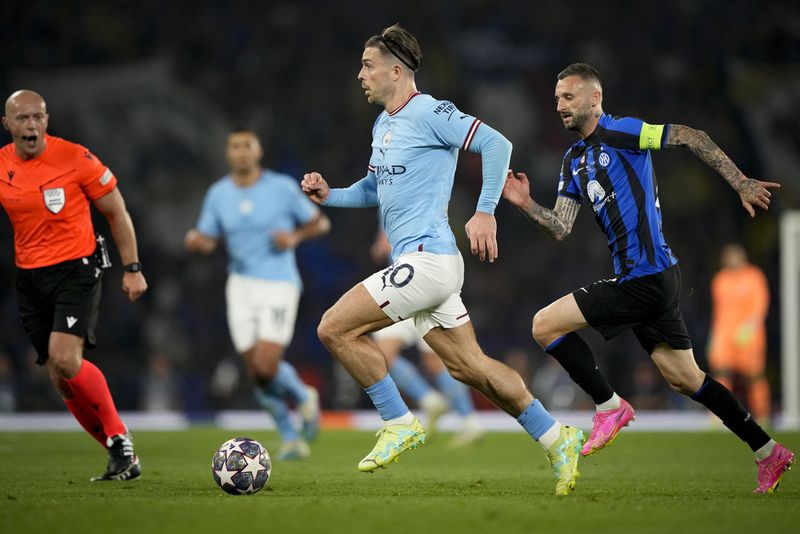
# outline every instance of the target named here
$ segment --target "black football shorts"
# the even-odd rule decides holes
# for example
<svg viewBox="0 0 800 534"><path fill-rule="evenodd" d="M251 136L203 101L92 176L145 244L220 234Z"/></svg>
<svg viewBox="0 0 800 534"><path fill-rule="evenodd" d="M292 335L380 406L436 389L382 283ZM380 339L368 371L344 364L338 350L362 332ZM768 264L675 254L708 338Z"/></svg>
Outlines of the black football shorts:
<svg viewBox="0 0 800 534"><path fill-rule="evenodd" d="M693 348L679 306L681 283L680 269L677 264L661 272L620 282L615 279L602 280L574 291L573 295L588 324L607 339L611 339L631 328L643 348L650 354L658 343L667 343L671 348L681 350Z"/></svg>
<svg viewBox="0 0 800 534"><path fill-rule="evenodd" d="M94 255L49 266L33 269L17 269L16 284L19 311L24 328L38 355L36 363L42 366L49 357L48 346L51 332L60 332L74 335L85 339L86 345L90 348L95 346L95 328L97 320L101 290L102 271L98 266Z"/></svg>

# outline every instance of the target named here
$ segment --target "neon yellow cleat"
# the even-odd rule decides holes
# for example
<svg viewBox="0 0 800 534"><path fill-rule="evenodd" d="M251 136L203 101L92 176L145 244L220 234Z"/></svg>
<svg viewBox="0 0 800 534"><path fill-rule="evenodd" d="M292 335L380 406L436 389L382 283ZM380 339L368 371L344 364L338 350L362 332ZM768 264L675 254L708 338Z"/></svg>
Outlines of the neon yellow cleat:
<svg viewBox="0 0 800 534"><path fill-rule="evenodd" d="M426 435L424 429L417 418L409 425L387 425L377 432L378 440L372 451L359 462L358 469L363 472L371 472L379 468L387 468L392 461L397 462L399 455L409 449L415 449L426 441Z"/></svg>
<svg viewBox="0 0 800 534"><path fill-rule="evenodd" d="M577 466L584 437L583 432L579 429L567 426L561 426L559 439L553 444L552 448L546 451L546 455L557 479L555 494L561 496L568 495L574 490L579 473Z"/></svg>

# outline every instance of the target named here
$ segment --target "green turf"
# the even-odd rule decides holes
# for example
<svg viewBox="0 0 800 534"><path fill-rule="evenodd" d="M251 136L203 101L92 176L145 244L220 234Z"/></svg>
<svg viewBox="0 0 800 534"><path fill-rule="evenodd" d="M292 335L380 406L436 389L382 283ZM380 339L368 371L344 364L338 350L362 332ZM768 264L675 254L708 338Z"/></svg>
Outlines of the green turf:
<svg viewBox="0 0 800 534"><path fill-rule="evenodd" d="M217 446L230 437L243 434L261 440L269 450L277 449L277 435L265 431L237 432L197 428L184 432L139 432L134 436L145 474L139 481L91 483L87 479L105 468L105 453L83 433L0 433L0 533L10 533L235 532L239 534L267 534L291 532L402 533L476 532L494 534L521 532L563 533L640 532L745 532L749 534L796 531L800 517L800 468L788 473L777 495L754 496L755 468L748 448L726 433L624 433L609 450L582 461L577 491L566 499L553 496L554 480L539 446L521 433L492 433L479 447L453 452L446 449L446 435L402 456L398 464L374 474L359 474L355 465L374 443L371 433L329 430L313 445L313 457L303 462L275 462L269 487L253 496L230 496L217 489L210 474L210 459ZM800 433L776 435L789 447L800 451Z"/></svg>

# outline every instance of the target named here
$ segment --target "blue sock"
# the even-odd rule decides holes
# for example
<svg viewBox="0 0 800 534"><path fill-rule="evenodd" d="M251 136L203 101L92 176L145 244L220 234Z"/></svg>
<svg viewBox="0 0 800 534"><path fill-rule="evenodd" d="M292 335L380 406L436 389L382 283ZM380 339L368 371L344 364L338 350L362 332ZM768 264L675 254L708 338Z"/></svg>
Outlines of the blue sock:
<svg viewBox="0 0 800 534"><path fill-rule="evenodd" d="M521 425L537 442L541 436L555 424L555 421L549 413L542 405L539 400L535 400L518 416L517 420Z"/></svg>
<svg viewBox="0 0 800 534"><path fill-rule="evenodd" d="M291 364L283 360L279 363L277 372L268 387L271 393L283 399L289 399L297 403L302 403L307 399L308 393L305 385Z"/></svg>
<svg viewBox="0 0 800 534"><path fill-rule="evenodd" d="M401 391L415 402L418 403L421 398L432 391L432 387L428 383L422 376L414 365L405 358L398 355L389 369L389 373L400 391Z"/></svg>
<svg viewBox="0 0 800 534"><path fill-rule="evenodd" d="M401 417L410 411L401 397L398 389L391 376L387 374L383 379L365 389L379 413L381 417L384 421Z"/></svg>
<svg viewBox="0 0 800 534"><path fill-rule="evenodd" d="M269 387L265 388L256 387L254 390L255 396L258 402L266 411L272 415L279 433L283 441L291 441L299 439L299 435L292 422L288 404L282 399L269 392Z"/></svg>
<svg viewBox="0 0 800 534"><path fill-rule="evenodd" d="M434 381L438 389L445 394L454 410L461 416L466 416L475 412L475 407L468 387L464 384L454 379L446 369L444 369L434 377Z"/></svg>

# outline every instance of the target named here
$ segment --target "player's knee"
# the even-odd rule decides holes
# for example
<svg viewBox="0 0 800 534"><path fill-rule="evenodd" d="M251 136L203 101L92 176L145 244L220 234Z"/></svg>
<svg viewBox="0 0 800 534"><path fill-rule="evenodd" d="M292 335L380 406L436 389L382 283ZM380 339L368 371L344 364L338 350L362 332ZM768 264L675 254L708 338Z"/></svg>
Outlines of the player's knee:
<svg viewBox="0 0 800 534"><path fill-rule="evenodd" d="M74 351L65 350L57 347L51 347L49 351L48 365L52 368L56 375L60 379L71 379L77 374L80 369L81 363L81 359L79 354L75 354Z"/></svg>
<svg viewBox="0 0 800 534"><path fill-rule="evenodd" d="M254 359L250 364L250 371L256 382L261 383L270 381L277 373L278 367L280 360L276 358L260 358L258 359Z"/></svg>
<svg viewBox="0 0 800 534"><path fill-rule="evenodd" d="M532 323L532 335L536 342L543 348L548 346L553 341L550 339L552 336L552 329L545 310L541 309L535 314Z"/></svg>
<svg viewBox="0 0 800 534"><path fill-rule="evenodd" d="M323 316L317 328L317 335L324 346L329 349L336 344L337 340L340 340L342 336L341 330L333 317L330 308Z"/></svg>

